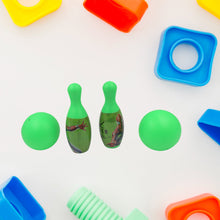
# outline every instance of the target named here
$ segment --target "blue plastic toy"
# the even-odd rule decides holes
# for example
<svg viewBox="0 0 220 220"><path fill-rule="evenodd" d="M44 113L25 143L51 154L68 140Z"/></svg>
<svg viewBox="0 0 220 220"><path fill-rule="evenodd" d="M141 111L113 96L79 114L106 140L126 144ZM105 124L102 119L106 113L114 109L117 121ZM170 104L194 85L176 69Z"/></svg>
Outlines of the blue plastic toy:
<svg viewBox="0 0 220 220"><path fill-rule="evenodd" d="M212 109L208 109L199 120L198 122L198 126L210 137L220 145L220 111L214 110Z"/></svg>
<svg viewBox="0 0 220 220"><path fill-rule="evenodd" d="M158 77L162 79L174 81L191 85L196 86L203 86L207 84L210 80L211 75L212 65L217 45L217 39L213 34L191 30L179 27L173 26L167 29L162 33L161 40L155 67L155 73ZM197 50L198 54L198 60L195 66L190 69L184 70L178 67L174 62L173 57L173 53L176 47L181 44L188 44L192 46Z"/></svg>
<svg viewBox="0 0 220 220"><path fill-rule="evenodd" d="M43 209L23 184L17 177L12 177L7 181L3 184L1 185L0 190L0 220L45 220L46 216Z"/></svg>

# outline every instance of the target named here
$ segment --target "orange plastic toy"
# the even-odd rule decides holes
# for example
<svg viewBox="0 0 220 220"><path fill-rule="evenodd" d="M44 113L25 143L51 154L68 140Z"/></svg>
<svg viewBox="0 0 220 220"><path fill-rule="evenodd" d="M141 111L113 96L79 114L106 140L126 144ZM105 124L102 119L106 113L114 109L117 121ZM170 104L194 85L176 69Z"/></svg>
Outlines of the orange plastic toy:
<svg viewBox="0 0 220 220"><path fill-rule="evenodd" d="M145 12L148 7L148 5L145 0L85 0L84 3L84 7L89 11L100 18L113 26L119 30L126 33L130 31L141 19Z"/></svg>
<svg viewBox="0 0 220 220"><path fill-rule="evenodd" d="M168 207L166 211L166 215L168 220L186 220L192 215L197 213L201 213L204 214L212 220L220 220L220 200L216 197L210 194L202 194L202 195L189 199L179 202L172 204Z"/></svg>

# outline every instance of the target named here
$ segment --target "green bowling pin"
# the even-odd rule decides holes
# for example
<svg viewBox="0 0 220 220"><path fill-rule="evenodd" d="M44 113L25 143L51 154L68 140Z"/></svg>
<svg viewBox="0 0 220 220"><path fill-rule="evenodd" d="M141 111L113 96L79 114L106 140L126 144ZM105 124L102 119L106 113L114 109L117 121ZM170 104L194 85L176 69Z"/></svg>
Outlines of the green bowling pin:
<svg viewBox="0 0 220 220"><path fill-rule="evenodd" d="M67 116L66 123L66 133L69 144L74 153L82 153L86 152L89 148L91 140L91 127L89 118L86 111L82 105L81 102L81 93L82 89L80 85L76 83L72 84L68 87L68 91L71 103Z"/></svg>
<svg viewBox="0 0 220 220"><path fill-rule="evenodd" d="M99 124L100 134L103 142L106 147L111 148L118 148L121 143L123 136L124 130L124 126L123 117L120 109L116 102L116 97L117 87L115 83L110 81L104 84L103 89L104 94L105 98L105 103L103 107L101 112Z"/></svg>

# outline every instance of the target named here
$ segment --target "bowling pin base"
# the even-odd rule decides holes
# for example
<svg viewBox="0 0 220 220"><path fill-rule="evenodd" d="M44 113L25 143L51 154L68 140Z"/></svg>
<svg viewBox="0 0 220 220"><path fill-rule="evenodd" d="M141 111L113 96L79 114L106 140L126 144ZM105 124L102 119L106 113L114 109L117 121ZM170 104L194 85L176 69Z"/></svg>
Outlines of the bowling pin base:
<svg viewBox="0 0 220 220"><path fill-rule="evenodd" d="M66 133L69 144L74 153L83 153L87 151L88 151L90 145L91 137L91 127L90 122L88 117L81 119L75 119L67 118L66 123Z"/></svg>
<svg viewBox="0 0 220 220"><path fill-rule="evenodd" d="M123 118L120 109L118 112L114 113L103 113L102 111L100 118L100 132L102 140L105 146L109 148L115 148L119 147L122 141L124 128Z"/></svg>

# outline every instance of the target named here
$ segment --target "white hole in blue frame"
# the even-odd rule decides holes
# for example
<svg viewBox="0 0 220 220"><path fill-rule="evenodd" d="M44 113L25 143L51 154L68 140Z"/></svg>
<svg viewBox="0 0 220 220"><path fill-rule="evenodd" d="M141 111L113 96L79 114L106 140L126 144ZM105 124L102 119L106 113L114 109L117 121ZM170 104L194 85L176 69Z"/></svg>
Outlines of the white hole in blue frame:
<svg viewBox="0 0 220 220"><path fill-rule="evenodd" d="M181 69L182 70L189 70L196 66L197 63L199 58L198 52L196 48L190 44L185 43L181 43L175 48L172 55L173 61L177 67Z"/></svg>

